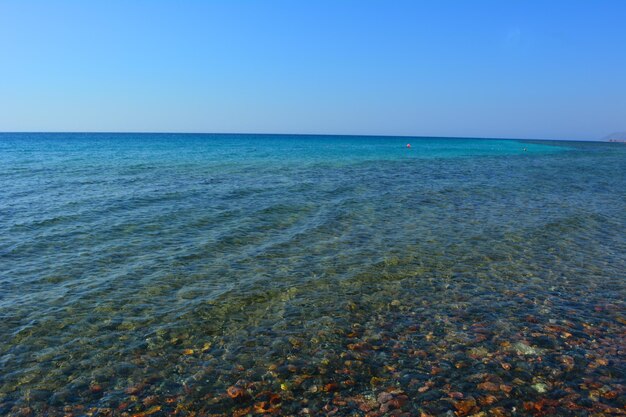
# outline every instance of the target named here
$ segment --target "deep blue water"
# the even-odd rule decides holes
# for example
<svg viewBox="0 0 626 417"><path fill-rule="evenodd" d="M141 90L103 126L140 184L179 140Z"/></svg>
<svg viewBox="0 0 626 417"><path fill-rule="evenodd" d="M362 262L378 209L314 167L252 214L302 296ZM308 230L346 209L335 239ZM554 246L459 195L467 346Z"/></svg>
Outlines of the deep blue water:
<svg viewBox="0 0 626 417"><path fill-rule="evenodd" d="M623 410L626 405L626 148L623 144L465 139L322 136L124 134L18 134L0 133L0 415L224 415L256 413L331 415L468 415L484 412L488 415L580 415Z"/></svg>

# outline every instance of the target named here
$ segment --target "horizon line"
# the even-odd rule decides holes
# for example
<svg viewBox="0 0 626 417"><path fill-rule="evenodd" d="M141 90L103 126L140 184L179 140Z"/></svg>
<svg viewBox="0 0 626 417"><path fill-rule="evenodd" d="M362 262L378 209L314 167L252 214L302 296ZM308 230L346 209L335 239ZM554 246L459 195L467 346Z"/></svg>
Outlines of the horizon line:
<svg viewBox="0 0 626 417"><path fill-rule="evenodd" d="M518 137L514 138L498 137L450 136L407 135L358 134L342 134L320 133L265 133L243 132L216 132L150 131L0 131L0 134L138 134L142 135L149 134L180 135L247 135L270 136L335 136L358 137L385 138L404 138L423 139L427 138L436 139L476 139L497 140L542 141L573 142L604 142L609 143L609 141L601 139L566 139L544 138L522 138Z"/></svg>

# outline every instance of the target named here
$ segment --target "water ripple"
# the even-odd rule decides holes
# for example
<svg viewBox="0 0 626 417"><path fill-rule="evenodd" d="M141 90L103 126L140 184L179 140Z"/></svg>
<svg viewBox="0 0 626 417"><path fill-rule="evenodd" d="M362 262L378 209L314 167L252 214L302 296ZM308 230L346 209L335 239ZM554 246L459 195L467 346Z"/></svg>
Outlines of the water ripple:
<svg viewBox="0 0 626 417"><path fill-rule="evenodd" d="M624 348L626 344L626 148L615 144L523 142L464 139L412 139L412 150L405 149L406 138L174 135L0 134L0 414L13 416L110 415L222 415L322 413L329 415L585 415L621 412L626 404Z"/></svg>

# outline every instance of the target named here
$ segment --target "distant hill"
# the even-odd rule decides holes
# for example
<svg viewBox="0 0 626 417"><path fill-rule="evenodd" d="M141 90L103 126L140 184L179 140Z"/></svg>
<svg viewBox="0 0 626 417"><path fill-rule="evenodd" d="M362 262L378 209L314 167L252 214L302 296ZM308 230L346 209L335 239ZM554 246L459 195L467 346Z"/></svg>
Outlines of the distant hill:
<svg viewBox="0 0 626 417"><path fill-rule="evenodd" d="M615 132L603 138L604 141L613 142L626 142L626 132Z"/></svg>

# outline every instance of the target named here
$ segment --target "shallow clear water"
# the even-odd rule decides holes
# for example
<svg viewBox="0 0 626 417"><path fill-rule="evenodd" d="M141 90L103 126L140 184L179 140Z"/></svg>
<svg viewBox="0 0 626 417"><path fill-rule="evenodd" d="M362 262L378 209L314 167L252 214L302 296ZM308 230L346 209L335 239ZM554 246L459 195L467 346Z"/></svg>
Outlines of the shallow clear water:
<svg viewBox="0 0 626 417"><path fill-rule="evenodd" d="M626 405L626 147L621 144L462 139L240 135L92 134L0 134L0 415L186 415L190 416L263 414L360 415L518 415L620 413Z"/></svg>

